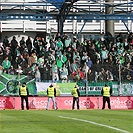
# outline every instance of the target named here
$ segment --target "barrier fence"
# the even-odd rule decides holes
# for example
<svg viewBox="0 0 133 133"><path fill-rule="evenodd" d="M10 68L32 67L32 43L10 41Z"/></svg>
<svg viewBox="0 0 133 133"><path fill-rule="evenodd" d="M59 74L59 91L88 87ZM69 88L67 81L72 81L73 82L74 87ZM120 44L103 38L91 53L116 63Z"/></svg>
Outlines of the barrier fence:
<svg viewBox="0 0 133 133"><path fill-rule="evenodd" d="M95 97L80 97L79 100L80 109L82 110L91 109L102 109L102 97L97 96ZM111 97L111 109L133 109L133 97ZM20 110L21 108L21 101L20 97L0 97L0 110L7 109L11 109ZM32 109L40 109L45 110L47 105L47 97L29 97L29 108ZM61 110L71 110L72 108L72 104L73 100L72 97L56 97L56 101L58 109ZM53 105L51 103L50 109L53 109ZM106 108L107 110L107 106L106 104Z"/></svg>
<svg viewBox="0 0 133 133"><path fill-rule="evenodd" d="M82 82L70 82L68 83L56 83L57 95L58 96L71 96L71 94L72 88L76 85L74 84L78 84L79 86L80 95L83 96L101 96L101 89L104 87L105 83L109 83L108 84L112 89L112 95L115 96L133 96L133 82L121 83L121 90L120 87L119 82L92 82L87 84L89 85L86 85ZM7 81L7 83L8 84L0 83L0 95L9 96L18 96L18 92L20 84L19 83L17 80L11 80ZM34 82L34 80L27 83L28 90L29 88L30 95L44 96L48 95L46 93L46 91L48 87L51 83L38 82Z"/></svg>

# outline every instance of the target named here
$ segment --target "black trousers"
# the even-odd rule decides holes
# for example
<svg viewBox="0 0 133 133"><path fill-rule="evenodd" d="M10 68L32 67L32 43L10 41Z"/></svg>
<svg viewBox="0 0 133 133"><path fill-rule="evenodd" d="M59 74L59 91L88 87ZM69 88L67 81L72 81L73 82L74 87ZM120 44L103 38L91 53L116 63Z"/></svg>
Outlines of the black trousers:
<svg viewBox="0 0 133 133"><path fill-rule="evenodd" d="M21 109L24 110L24 99L26 103L26 109L29 110L28 101L28 96L21 96Z"/></svg>
<svg viewBox="0 0 133 133"><path fill-rule="evenodd" d="M103 96L103 105L102 109L106 108L105 107L106 101L108 104L108 108L111 109L110 102L110 97L107 97Z"/></svg>
<svg viewBox="0 0 133 133"><path fill-rule="evenodd" d="M73 101L72 108L73 110L75 106L75 101L77 104L77 109L79 109L79 97L73 97Z"/></svg>

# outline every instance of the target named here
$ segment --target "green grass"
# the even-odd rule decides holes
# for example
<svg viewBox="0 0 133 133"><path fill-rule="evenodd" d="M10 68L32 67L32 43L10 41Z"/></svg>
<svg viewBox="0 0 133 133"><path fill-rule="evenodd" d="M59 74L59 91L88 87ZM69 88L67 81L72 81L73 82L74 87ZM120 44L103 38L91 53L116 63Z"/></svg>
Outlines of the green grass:
<svg viewBox="0 0 133 133"><path fill-rule="evenodd" d="M30 110L28 111L24 110L25 111L18 110L1 110L0 113L0 133L121 133L125 131L125 133L133 133L133 110L72 110L47 110L49 111L41 110ZM108 128L107 125L116 128L120 129L120 131L118 131L114 129ZM67 117L69 118L62 118L58 116ZM97 124L104 124L105 126L101 125L101 126ZM91 122L96 122L94 123L89 123ZM76 118L75 120L72 118Z"/></svg>

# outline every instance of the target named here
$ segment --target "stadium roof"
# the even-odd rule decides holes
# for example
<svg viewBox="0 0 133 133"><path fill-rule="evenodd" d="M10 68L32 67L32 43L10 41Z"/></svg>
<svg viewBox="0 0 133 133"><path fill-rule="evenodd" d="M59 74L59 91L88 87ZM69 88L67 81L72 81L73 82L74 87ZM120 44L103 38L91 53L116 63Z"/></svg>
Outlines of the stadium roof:
<svg viewBox="0 0 133 133"><path fill-rule="evenodd" d="M60 9L65 2L77 2L79 0L44 0L42 1L49 2L50 3L58 9Z"/></svg>
<svg viewBox="0 0 133 133"><path fill-rule="evenodd" d="M66 0L45 0L50 3L57 8L60 9L65 1Z"/></svg>

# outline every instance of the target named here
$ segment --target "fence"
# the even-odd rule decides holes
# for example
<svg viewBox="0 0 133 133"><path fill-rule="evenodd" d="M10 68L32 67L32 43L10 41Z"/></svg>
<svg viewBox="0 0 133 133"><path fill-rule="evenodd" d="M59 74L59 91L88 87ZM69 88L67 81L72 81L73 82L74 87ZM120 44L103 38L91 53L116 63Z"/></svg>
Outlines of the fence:
<svg viewBox="0 0 133 133"><path fill-rule="evenodd" d="M72 80L70 75L69 74L70 80L64 83L63 84L61 80L57 82L57 84L60 88L59 93L59 95L71 95L71 90L76 82L77 84L78 82L80 93L81 95L86 96L90 95L93 96L97 96L101 95L101 90L105 83L109 83L107 84L112 88L113 92L113 94L111 95L118 96L132 96L133 94L133 75L132 66L129 67L128 65L127 67L120 65L100 65L100 67L98 71L98 66L95 66L89 74L89 72L85 73L85 77L84 82L81 80ZM27 75L20 75L19 78L19 80L17 75L11 75L3 73L4 74L0 75L0 95L18 95L18 90L19 86L22 82L26 82L29 89L30 95L46 95L46 87L41 93L37 93L37 90L39 90L39 88L36 88L36 83L34 79L34 77L30 77ZM41 83L45 86L47 87L48 86L43 84L45 84L49 82L52 82L52 80L50 80L46 82L39 82Z"/></svg>

